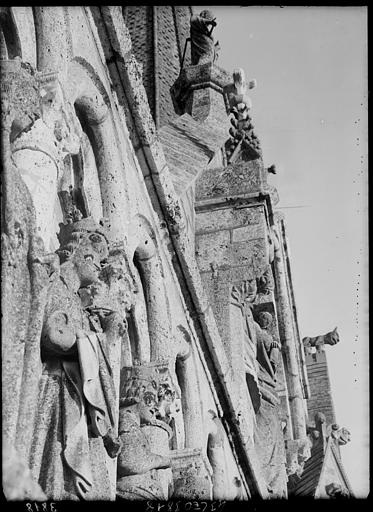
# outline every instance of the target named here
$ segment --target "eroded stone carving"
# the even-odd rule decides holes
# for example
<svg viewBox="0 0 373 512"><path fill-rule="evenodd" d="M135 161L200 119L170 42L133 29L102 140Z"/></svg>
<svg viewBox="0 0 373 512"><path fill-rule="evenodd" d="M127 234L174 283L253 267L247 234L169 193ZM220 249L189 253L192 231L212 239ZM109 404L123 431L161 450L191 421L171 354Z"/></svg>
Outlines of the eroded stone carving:
<svg viewBox="0 0 373 512"><path fill-rule="evenodd" d="M40 104L40 117L25 129L20 126L14 133L12 140L12 157L15 163L20 170L22 177L29 189L35 206L37 227L47 249L49 249L49 241L52 234L54 200L57 196L58 184L63 172L63 160L65 156L79 153L82 130L73 107L68 103L64 97L61 85L58 79L58 73L38 73L34 75L37 82Z"/></svg>
<svg viewBox="0 0 373 512"><path fill-rule="evenodd" d="M104 228L95 223L92 218L84 218L61 226L59 237L61 246L57 252L61 262L59 273L55 272L51 277L41 336L41 353L43 364L43 372L40 383L39 399L31 457L31 468L49 499L97 499L110 498L110 486L105 459L105 451L111 459L118 454L121 444L115 433L115 394L109 356L108 338L111 329L122 329L114 311L88 308L79 295L86 288L98 283L101 266L108 256L108 242Z"/></svg>
<svg viewBox="0 0 373 512"><path fill-rule="evenodd" d="M216 25L216 19L211 11L205 10L198 15L191 16L190 29L191 51L191 61L192 65L200 64L211 61L212 62L216 61L219 47L219 42L215 43L212 34L213 30Z"/></svg>
<svg viewBox="0 0 373 512"><path fill-rule="evenodd" d="M232 126L229 131L231 137L227 142L225 146L228 163L233 163L237 157L241 147L249 150L256 159L260 154L260 142L254 131L252 120L250 113L252 106L252 102L248 95L248 91L256 86L256 81L252 80L248 83L246 83L244 71L241 68L233 72L233 83L223 89L227 95L229 104L230 112L233 116L231 119Z"/></svg>
<svg viewBox="0 0 373 512"><path fill-rule="evenodd" d="M302 439L288 440L285 441L286 453L286 469L288 480L288 485L290 489L299 481L303 473L305 462L311 457L312 440L308 436Z"/></svg>
<svg viewBox="0 0 373 512"><path fill-rule="evenodd" d="M257 279L257 288L258 288L257 292L256 303L260 303L269 301L272 299L271 295L274 291L275 287L272 271L269 264L266 269L262 275Z"/></svg>
<svg viewBox="0 0 373 512"><path fill-rule="evenodd" d="M328 496L333 499L348 498L350 497L350 494L346 488L341 484L336 482L333 482L325 486L325 490Z"/></svg>
<svg viewBox="0 0 373 512"><path fill-rule="evenodd" d="M316 348L316 352L323 352L325 344L333 346L339 342L339 334L336 327L334 330L329 332L324 335L313 337L304 337L302 341L305 347L306 353L312 353L312 348Z"/></svg>
<svg viewBox="0 0 373 512"><path fill-rule="evenodd" d="M162 477L156 474L153 470L169 468L171 463L169 456L169 440L172 434L169 424L171 419L171 410L176 394L167 366L150 363L122 368L122 378L120 407L119 432L123 447L118 458L118 467L117 496L122 499L167 499L168 495Z"/></svg>
<svg viewBox="0 0 373 512"><path fill-rule="evenodd" d="M244 321L244 329L245 335L244 352L245 370L248 375L248 383L250 394L253 400L254 409L258 410L260 406L260 395L271 403L278 404L278 399L274 391L276 380L275 374L279 363L280 352L281 348L279 343L273 337L271 332L274 319L270 313L266 311L261 311L254 317L253 312L254 302L263 302L260 298L267 297L273 289L273 280L270 266L260 278L243 281L240 286L232 286L231 299L232 303L239 306L241 308Z"/></svg>
<svg viewBox="0 0 373 512"><path fill-rule="evenodd" d="M273 325L274 319L271 313L264 311L255 312L255 306L258 296L258 283L265 288L269 279L268 273L261 281L257 279L246 280L239 285L232 287L231 298L231 303L241 307L244 325L244 357L246 381L256 416L256 426L254 432L254 443L262 468L270 496L278 498L285 496L286 480L286 459L283 436L279 414L279 405L280 401L276 389L276 372L280 356L280 344L273 338Z"/></svg>
<svg viewBox="0 0 373 512"><path fill-rule="evenodd" d="M337 424L332 424L330 430L331 430L330 434L332 438L336 441L338 445L344 445L351 441L351 434L349 430L345 427L341 427Z"/></svg>
<svg viewBox="0 0 373 512"><path fill-rule="evenodd" d="M1 257L2 297L1 303L2 313L2 356L3 456L4 472L6 467L7 477L4 481L4 491L9 499L39 499L43 494L35 479L34 483L27 466L32 433L32 428L36 405L36 398L41 367L39 343L48 282L48 272L37 260L44 252L43 241L37 236L35 210L29 190L22 179L21 174L12 157L11 142L18 132L27 129L40 115L38 87L32 67L22 63L18 60L1 62L1 103L2 211ZM23 486L13 479L24 477Z"/></svg>

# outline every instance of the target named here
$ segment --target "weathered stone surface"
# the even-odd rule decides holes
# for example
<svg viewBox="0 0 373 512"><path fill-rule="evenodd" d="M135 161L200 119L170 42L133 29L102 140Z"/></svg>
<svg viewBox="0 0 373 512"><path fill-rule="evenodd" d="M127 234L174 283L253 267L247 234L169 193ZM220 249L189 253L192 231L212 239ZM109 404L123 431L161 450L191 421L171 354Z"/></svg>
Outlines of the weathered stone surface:
<svg viewBox="0 0 373 512"><path fill-rule="evenodd" d="M263 171L263 165L260 159L256 159L249 162L239 162L228 166L222 169L209 169L205 171L197 183L197 189L196 201L200 201L208 199L224 197L226 198L233 197L242 197L268 193Z"/></svg>
<svg viewBox="0 0 373 512"><path fill-rule="evenodd" d="M170 498L197 500L287 496L286 474L298 477L307 456L307 435L335 452L350 438L348 430L321 421L315 429L305 425L308 385L303 346L299 337L283 220L278 219L278 239L272 228L276 192L266 180L275 167L264 168L251 122L250 103L241 71L235 78L215 65L218 48L208 32L216 22L208 12L189 19L190 6L69 7L1 8L2 58L1 68L3 187L2 259L3 369L4 491L8 499L166 500ZM348 487L333 461L320 484L319 495L333 497ZM315 395L320 398L325 381L325 353L308 354L310 378L316 382ZM56 235L62 222L65 236L61 248ZM224 151L229 134L234 151ZM191 53L185 44L191 27ZM323 402L328 416L333 402Z"/></svg>
<svg viewBox="0 0 373 512"><path fill-rule="evenodd" d="M212 470L206 456L202 454L201 450L196 449L192 450L175 450L172 454L172 470L174 482L174 489L172 497L174 499L178 498L200 500L212 500Z"/></svg>
<svg viewBox="0 0 373 512"><path fill-rule="evenodd" d="M119 431L123 445L118 461L118 472L117 495L123 499L167 499L169 486L171 482L170 473L165 474L155 470L165 470L170 467L169 448L169 440L173 432L168 425L171 404L175 398L175 391L172 387L170 375L167 366L154 364L130 367L122 369L121 409L119 425Z"/></svg>
<svg viewBox="0 0 373 512"><path fill-rule="evenodd" d="M123 333L123 320L110 309L110 304L101 296L106 292L91 289L89 294L86 288L92 285L100 287L98 267L108 256L107 240L104 229L88 217L61 227L60 238L61 246L58 252L62 263L51 280L48 292L41 335L41 354L43 362L43 371L39 386L39 395L30 461L30 465L33 473L50 499L98 499L111 499L111 487L108 473L110 465L106 458L115 458L120 448L120 441L115 434L115 390L109 361L108 342ZM105 304L105 310L98 299L88 300L90 296L96 297L97 293ZM81 299L78 294L79 289L85 289ZM88 426L86 414L90 416L90 426Z"/></svg>
<svg viewBox="0 0 373 512"><path fill-rule="evenodd" d="M312 349L316 349L316 351L320 352L324 350L324 345L327 344L333 346L339 342L339 335L337 331L337 327L332 331L326 334L315 337L305 337L302 341L308 354L313 352Z"/></svg>

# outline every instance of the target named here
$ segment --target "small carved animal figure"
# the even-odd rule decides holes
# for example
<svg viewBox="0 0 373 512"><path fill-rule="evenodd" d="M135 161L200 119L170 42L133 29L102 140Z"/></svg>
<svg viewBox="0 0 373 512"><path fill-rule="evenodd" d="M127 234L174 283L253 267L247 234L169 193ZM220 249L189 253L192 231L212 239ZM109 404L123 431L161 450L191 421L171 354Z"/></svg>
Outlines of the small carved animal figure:
<svg viewBox="0 0 373 512"><path fill-rule="evenodd" d="M306 337L302 340L307 353L312 353L311 348L315 347L318 353L324 351L324 345L327 344L333 346L339 342L339 335L337 331L337 326L334 330L329 332L324 335L322 335L315 337Z"/></svg>

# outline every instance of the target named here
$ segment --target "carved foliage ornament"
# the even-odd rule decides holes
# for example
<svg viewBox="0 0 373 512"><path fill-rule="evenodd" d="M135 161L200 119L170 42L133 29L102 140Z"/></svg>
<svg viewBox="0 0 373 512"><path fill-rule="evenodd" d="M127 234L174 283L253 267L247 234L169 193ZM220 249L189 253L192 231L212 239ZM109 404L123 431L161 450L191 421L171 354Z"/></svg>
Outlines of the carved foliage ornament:
<svg viewBox="0 0 373 512"><path fill-rule="evenodd" d="M232 125L229 131L231 137L227 142L225 147L228 161L228 163L234 162L238 155L240 148L248 149L253 153L253 157L256 158L261 154L260 142L254 131L252 120L250 113L252 105L251 100L247 94L248 90L256 87L256 81L252 80L247 84L245 80L245 76L244 72L241 68L233 72L233 84L224 88L227 95L231 114L232 114L231 123Z"/></svg>

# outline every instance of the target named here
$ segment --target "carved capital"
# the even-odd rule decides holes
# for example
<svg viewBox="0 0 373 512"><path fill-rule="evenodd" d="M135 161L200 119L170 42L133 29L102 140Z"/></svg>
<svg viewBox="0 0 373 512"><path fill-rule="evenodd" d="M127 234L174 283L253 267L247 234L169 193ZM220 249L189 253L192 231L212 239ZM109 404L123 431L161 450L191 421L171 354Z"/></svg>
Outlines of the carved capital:
<svg viewBox="0 0 373 512"><path fill-rule="evenodd" d="M173 407L175 402L180 396L180 390L176 382L174 377L170 371L168 363L149 363L122 368L121 380L120 403L121 407L128 407L132 405L139 404L140 424L157 424L161 421L167 424L171 422Z"/></svg>

